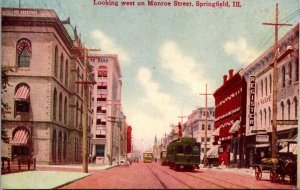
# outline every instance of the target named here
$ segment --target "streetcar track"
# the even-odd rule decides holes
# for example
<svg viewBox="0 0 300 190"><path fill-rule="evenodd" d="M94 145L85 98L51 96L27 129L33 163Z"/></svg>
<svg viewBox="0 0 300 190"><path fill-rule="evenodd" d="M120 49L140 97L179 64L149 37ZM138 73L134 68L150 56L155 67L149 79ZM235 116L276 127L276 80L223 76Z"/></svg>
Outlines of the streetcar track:
<svg viewBox="0 0 300 190"><path fill-rule="evenodd" d="M186 186L191 189L195 189L194 188L182 180L174 176L163 170L159 169L161 172L162 170L162 172L167 174L173 178ZM164 189L168 189L164 182L163 183L161 179L158 179L160 178L156 175L158 174L155 174L153 170L149 168L151 167L147 166L159 181L164 187Z"/></svg>
<svg viewBox="0 0 300 190"><path fill-rule="evenodd" d="M155 177L163 188L164 189L168 189L165 183L160 179L156 173L154 173L154 172L147 164L147 167L150 171Z"/></svg>
<svg viewBox="0 0 300 190"><path fill-rule="evenodd" d="M223 180L222 180L219 178L209 177L209 179L212 179L224 182L238 187L248 189L248 187L243 186L235 184L235 183L230 182ZM205 181L207 181L214 184L214 182L212 182L206 179L202 176L196 176L189 173L183 173L190 176L194 178L199 178ZM230 188L224 187L222 187L228 189Z"/></svg>
<svg viewBox="0 0 300 190"><path fill-rule="evenodd" d="M200 181L202 180L210 183L225 189L230 189L232 188L228 188L224 186L218 184L210 181L206 179L200 178L202 179L197 178L196 176L190 175L191 176L195 178ZM179 178L175 177L162 169L159 168L159 170L164 171L162 172L166 173L174 178L178 180L178 179ZM193 188L191 187L191 189L195 189ZM180 179L179 181L181 181Z"/></svg>

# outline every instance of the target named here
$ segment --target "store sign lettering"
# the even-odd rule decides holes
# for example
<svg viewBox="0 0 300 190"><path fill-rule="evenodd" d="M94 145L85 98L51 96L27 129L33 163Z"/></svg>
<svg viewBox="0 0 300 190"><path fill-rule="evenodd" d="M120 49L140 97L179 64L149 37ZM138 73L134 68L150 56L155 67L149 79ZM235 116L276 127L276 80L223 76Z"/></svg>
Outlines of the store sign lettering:
<svg viewBox="0 0 300 190"><path fill-rule="evenodd" d="M249 100L250 98L249 113L250 113L249 116L249 126L254 127L254 115L255 99L255 76L251 76L250 79L250 95Z"/></svg>

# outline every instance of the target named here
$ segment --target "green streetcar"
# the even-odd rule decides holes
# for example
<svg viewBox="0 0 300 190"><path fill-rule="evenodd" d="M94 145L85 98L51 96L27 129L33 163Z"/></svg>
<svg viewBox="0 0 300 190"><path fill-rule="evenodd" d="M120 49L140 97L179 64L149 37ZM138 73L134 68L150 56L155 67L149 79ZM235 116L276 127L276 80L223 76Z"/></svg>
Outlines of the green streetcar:
<svg viewBox="0 0 300 190"><path fill-rule="evenodd" d="M200 150L201 144L197 142L195 138L192 138L180 137L169 144L167 148L167 155L168 165L172 168L176 170L178 170L183 167L183 168L188 170L192 170L196 168L199 169L200 159Z"/></svg>

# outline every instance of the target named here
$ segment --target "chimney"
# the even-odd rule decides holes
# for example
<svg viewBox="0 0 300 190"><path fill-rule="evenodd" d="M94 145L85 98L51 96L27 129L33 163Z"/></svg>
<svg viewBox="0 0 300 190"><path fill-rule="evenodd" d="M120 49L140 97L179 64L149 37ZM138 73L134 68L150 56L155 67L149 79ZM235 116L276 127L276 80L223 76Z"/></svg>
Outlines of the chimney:
<svg viewBox="0 0 300 190"><path fill-rule="evenodd" d="M230 69L229 72L229 78L230 80L233 76L233 74L234 70L232 69Z"/></svg>
<svg viewBox="0 0 300 190"><path fill-rule="evenodd" d="M224 85L227 81L227 75L224 75L223 78L223 83Z"/></svg>

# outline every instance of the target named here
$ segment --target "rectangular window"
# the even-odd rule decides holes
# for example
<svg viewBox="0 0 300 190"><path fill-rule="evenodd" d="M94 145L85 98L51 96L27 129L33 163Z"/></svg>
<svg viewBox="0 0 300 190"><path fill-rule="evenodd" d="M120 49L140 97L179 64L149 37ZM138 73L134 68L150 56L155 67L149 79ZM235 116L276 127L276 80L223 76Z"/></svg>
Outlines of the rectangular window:
<svg viewBox="0 0 300 190"><path fill-rule="evenodd" d="M100 144L96 145L96 156L99 156L104 157L105 147L106 146L101 144L99 145Z"/></svg>
<svg viewBox="0 0 300 190"><path fill-rule="evenodd" d="M97 119L96 122L97 125L100 125L101 123L101 119Z"/></svg>

